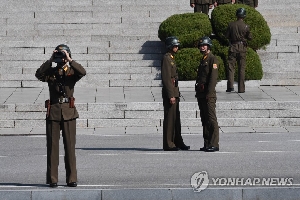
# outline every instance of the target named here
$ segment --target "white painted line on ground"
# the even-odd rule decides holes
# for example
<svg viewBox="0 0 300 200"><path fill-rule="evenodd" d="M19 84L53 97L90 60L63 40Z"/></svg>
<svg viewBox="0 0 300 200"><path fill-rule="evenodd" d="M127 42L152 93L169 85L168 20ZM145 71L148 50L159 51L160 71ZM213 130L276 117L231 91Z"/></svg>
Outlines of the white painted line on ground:
<svg viewBox="0 0 300 200"><path fill-rule="evenodd" d="M165 153L159 152L161 153L145 153L147 152L143 153L134 153L126 152L124 153L110 153L90 154L88 155L94 155L99 156L104 155L104 156L119 155L130 155L128 154L133 155L131 154L138 155L146 155L144 154L149 155L164 155L168 154L166 155L175 154L173 153Z"/></svg>
<svg viewBox="0 0 300 200"><path fill-rule="evenodd" d="M243 153L241 152L228 152L224 151L226 152L220 151L216 152L211 152L214 153L226 153L224 154L229 153L227 154L236 153ZM211 153L209 152L204 152L207 153Z"/></svg>
<svg viewBox="0 0 300 200"><path fill-rule="evenodd" d="M105 153L101 154L91 154L89 155L98 156L106 156L119 155L124 155L122 153L118 154L114 153L109 154L111 153Z"/></svg>
<svg viewBox="0 0 300 200"><path fill-rule="evenodd" d="M257 141L260 143L265 143L278 142L283 142L281 141ZM300 140L286 140L286 142L300 142Z"/></svg>
<svg viewBox="0 0 300 200"><path fill-rule="evenodd" d="M286 153L290 151L253 151L251 152L258 153Z"/></svg>

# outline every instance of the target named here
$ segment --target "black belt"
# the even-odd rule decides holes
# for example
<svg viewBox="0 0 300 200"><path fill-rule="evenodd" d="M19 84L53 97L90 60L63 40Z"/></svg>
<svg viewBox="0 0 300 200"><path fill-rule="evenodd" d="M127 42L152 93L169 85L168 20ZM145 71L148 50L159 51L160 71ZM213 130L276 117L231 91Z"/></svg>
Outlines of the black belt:
<svg viewBox="0 0 300 200"><path fill-rule="evenodd" d="M68 103L69 102L69 98L59 98L57 99L52 99L50 100L50 104L54 104L58 103L62 104L63 103Z"/></svg>

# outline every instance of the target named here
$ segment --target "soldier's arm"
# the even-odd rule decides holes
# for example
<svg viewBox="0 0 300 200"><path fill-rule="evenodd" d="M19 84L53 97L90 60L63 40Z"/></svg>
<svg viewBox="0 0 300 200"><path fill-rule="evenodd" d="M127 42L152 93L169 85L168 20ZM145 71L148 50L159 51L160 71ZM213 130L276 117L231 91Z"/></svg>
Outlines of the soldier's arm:
<svg viewBox="0 0 300 200"><path fill-rule="evenodd" d="M82 77L86 75L86 71L82 65L77 62L73 60L70 63L69 61L70 66L74 69L74 72L76 76L76 81L80 80Z"/></svg>
<svg viewBox="0 0 300 200"><path fill-rule="evenodd" d="M51 68L52 64L53 63L49 60L48 60L39 67L41 68L38 68L35 74L35 77L39 80L43 82L46 82L47 80L47 78L46 78L48 74L47 73L50 68Z"/></svg>
<svg viewBox="0 0 300 200"><path fill-rule="evenodd" d="M214 94L215 89L217 82L218 78L218 74L219 62L217 58L217 57L214 56L213 60L212 58L212 63L210 67L210 77L208 85L207 96L208 97L212 97Z"/></svg>
<svg viewBox="0 0 300 200"><path fill-rule="evenodd" d="M248 24L246 27L246 39L251 40L252 40L252 35L250 31L250 27Z"/></svg>
<svg viewBox="0 0 300 200"><path fill-rule="evenodd" d="M230 41L230 25L229 23L226 31L225 37Z"/></svg>
<svg viewBox="0 0 300 200"><path fill-rule="evenodd" d="M162 81L165 91L166 90L169 99L175 96L172 82L171 71L171 63L170 59L166 56L164 56L161 67L161 71Z"/></svg>

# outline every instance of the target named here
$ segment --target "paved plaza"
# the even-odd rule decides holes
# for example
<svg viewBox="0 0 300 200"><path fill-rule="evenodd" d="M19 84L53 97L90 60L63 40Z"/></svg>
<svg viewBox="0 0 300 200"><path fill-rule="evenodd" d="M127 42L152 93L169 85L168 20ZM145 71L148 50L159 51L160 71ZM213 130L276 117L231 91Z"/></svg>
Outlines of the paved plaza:
<svg viewBox="0 0 300 200"><path fill-rule="evenodd" d="M293 198L295 194L299 194L300 172L298 165L300 156L299 133L268 132L260 133L220 133L220 151L212 153L200 152L203 143L201 134L183 134L184 142L192 147L190 151L164 152L162 148L162 134L149 134L144 132L128 134L109 134L109 132L95 133L88 133L83 129L78 130L76 152L77 156L78 186L75 190L65 186L64 155L62 141L60 146L59 187L55 189L50 188L45 183L46 161L46 141L44 135L22 136L23 135L8 136L2 135L0 142L0 161L1 172L0 195L9 199L13 196L17 199L49 199L49 197L55 197L67 195L66 199L85 199L82 195L90 195L92 199L101 199L101 194L103 199L112 199L109 195L116 195L113 199L143 199L140 191L149 191L144 194L145 199L171 199L170 195L176 200L181 194L186 194L186 199L198 199L208 194L209 199L214 199L222 193L226 199L240 199L239 192L251 191L257 195L261 195L259 191L266 195L270 191L275 189L282 194L288 194L282 190L290 189L288 193ZM194 192L191 183L191 177L196 173L206 171L209 179L209 187L201 192ZM237 182L233 186L226 182L229 178L238 178L243 181ZM276 180L284 178L287 182L279 184ZM251 180L252 185L245 183L247 179ZM253 185L254 179L262 181ZM112 190L117 193L109 194L105 193ZM269 182L272 177L276 181ZM261 183L264 178L267 182ZM83 191L79 195L78 191ZM167 193L172 190L172 194ZM26 192L30 193L29 197Z"/></svg>

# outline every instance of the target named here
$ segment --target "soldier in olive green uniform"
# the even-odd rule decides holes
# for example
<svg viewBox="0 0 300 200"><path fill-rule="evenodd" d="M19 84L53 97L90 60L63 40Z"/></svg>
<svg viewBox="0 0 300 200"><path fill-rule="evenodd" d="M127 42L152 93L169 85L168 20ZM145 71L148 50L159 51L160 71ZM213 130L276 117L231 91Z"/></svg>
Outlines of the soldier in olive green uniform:
<svg viewBox="0 0 300 200"><path fill-rule="evenodd" d="M217 0L217 5L231 4L234 4L235 2L235 0Z"/></svg>
<svg viewBox="0 0 300 200"><path fill-rule="evenodd" d="M46 101L47 112L46 121L47 154L47 166L46 183L51 185L49 187L57 187L58 177L59 153L59 148L60 130L62 130L63 142L64 143L65 155L66 182L69 187L77 187L77 175L75 151L76 135L76 120L79 116L74 104L75 100L73 96L75 83L81 79L86 73L85 69L78 63L71 58L71 53L68 46L63 44L56 47L50 59L41 65L37 70L35 75L40 81L48 83L50 98L51 99ZM52 68L52 62L56 62L57 66Z"/></svg>
<svg viewBox="0 0 300 200"><path fill-rule="evenodd" d="M219 128L217 120L216 111L216 100L217 100L215 87L216 87L218 76L218 71L219 63L217 57L213 55L211 51L212 43L210 37L204 37L199 40L198 46L200 51L203 55L203 58L200 63L197 74L197 78L195 86L196 95L200 112L201 120L203 128L204 147L200 148L200 151L204 151L209 152L219 151Z"/></svg>
<svg viewBox="0 0 300 200"><path fill-rule="evenodd" d="M251 40L252 38L249 25L245 24L244 20L243 20L246 16L246 11L243 7L236 10L237 21L230 22L227 29L226 36L230 43L229 51L228 55L227 82L227 88L226 92L235 91L233 86L234 82L234 77L236 61L238 65L238 93L245 93L245 76L246 60L247 44L247 40Z"/></svg>
<svg viewBox="0 0 300 200"><path fill-rule="evenodd" d="M174 54L178 51L179 41L174 35L170 37L166 38L166 45L168 52L164 56L161 63L161 72L163 88L162 89L162 93L164 110L163 133L163 149L166 151L170 151L187 150L191 147L185 145L182 138L181 133L181 127L179 105L179 96L180 96L178 84L178 77L177 70L174 57Z"/></svg>
<svg viewBox="0 0 300 200"><path fill-rule="evenodd" d="M236 3L239 4L244 4L252 7L255 8L258 6L258 0L236 0Z"/></svg>
<svg viewBox="0 0 300 200"><path fill-rule="evenodd" d="M209 13L209 9L212 8L212 7L215 2L215 0L190 0L190 6L195 9L194 10L195 14L197 12L201 12L207 14Z"/></svg>

